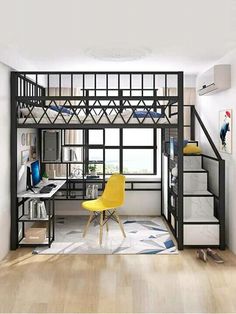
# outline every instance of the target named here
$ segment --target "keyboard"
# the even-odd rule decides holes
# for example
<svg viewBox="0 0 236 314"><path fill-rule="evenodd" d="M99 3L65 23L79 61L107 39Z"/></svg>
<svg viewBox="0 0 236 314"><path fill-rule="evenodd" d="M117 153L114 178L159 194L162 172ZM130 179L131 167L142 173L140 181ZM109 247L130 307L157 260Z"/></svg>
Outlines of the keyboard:
<svg viewBox="0 0 236 314"><path fill-rule="evenodd" d="M39 192L39 193L44 194L45 193L46 194L51 192L53 188L52 186L45 186L41 188Z"/></svg>

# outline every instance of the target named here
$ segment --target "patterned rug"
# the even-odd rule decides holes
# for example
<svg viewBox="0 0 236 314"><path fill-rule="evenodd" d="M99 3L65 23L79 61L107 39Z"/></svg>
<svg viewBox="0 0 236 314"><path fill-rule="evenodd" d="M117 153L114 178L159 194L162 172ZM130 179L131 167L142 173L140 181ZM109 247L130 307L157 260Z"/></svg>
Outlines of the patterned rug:
<svg viewBox="0 0 236 314"><path fill-rule="evenodd" d="M88 217L74 216L58 217L57 215L55 228L56 234L56 238L50 248L44 247L38 247L32 252L35 254L125 254L177 254L178 252L169 232L166 227L165 223L161 217L128 217L130 218L121 217L122 222L126 233L126 238L123 238L121 231L118 224L110 219L109 224L109 230L107 233L105 225L103 232L103 242L101 247L99 244L99 226L97 221L94 221L89 228L85 238L81 237Z"/></svg>

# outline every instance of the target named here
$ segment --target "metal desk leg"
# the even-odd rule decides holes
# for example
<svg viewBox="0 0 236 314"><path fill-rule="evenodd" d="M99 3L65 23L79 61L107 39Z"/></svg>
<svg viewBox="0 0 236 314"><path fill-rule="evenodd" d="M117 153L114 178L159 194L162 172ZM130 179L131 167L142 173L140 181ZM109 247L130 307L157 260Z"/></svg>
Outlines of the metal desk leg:
<svg viewBox="0 0 236 314"><path fill-rule="evenodd" d="M53 234L52 241L56 240L55 239L55 200L53 195L52 201L52 205L53 209L52 214L52 222Z"/></svg>
<svg viewBox="0 0 236 314"><path fill-rule="evenodd" d="M51 245L51 199L49 199L49 209L48 213L49 217L48 222L48 246L50 249Z"/></svg>

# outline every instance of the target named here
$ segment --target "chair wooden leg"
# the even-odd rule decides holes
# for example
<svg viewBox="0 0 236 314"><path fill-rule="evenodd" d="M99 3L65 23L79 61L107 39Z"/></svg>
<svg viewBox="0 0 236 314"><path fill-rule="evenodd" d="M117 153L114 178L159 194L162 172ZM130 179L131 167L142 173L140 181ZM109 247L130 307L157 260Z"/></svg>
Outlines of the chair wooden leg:
<svg viewBox="0 0 236 314"><path fill-rule="evenodd" d="M100 215L100 231L99 242L101 246L102 244L103 230L103 212L101 212Z"/></svg>
<svg viewBox="0 0 236 314"><path fill-rule="evenodd" d="M94 214L92 211L89 217L88 221L84 230L83 237L85 237L89 226Z"/></svg>
<svg viewBox="0 0 236 314"><path fill-rule="evenodd" d="M125 238L126 236L126 235L122 224L120 220L118 215L114 209L114 212L113 213L118 222L122 233Z"/></svg>
<svg viewBox="0 0 236 314"><path fill-rule="evenodd" d="M109 231L108 220L106 222L106 231L108 232ZM106 220L108 216L105 211L105 218Z"/></svg>

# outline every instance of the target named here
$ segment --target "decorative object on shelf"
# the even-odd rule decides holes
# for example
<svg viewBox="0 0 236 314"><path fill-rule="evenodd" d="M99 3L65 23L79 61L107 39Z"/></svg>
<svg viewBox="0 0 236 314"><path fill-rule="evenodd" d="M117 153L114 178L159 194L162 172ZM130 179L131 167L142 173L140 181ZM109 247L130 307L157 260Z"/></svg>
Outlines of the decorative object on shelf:
<svg viewBox="0 0 236 314"><path fill-rule="evenodd" d="M175 166L171 171L172 176L171 177L171 185L174 186L176 185L178 174L178 169L176 164Z"/></svg>
<svg viewBox="0 0 236 314"><path fill-rule="evenodd" d="M36 146L30 146L30 160L32 161L37 159Z"/></svg>
<svg viewBox="0 0 236 314"><path fill-rule="evenodd" d="M25 150L21 151L21 165L25 165L29 160L29 150Z"/></svg>
<svg viewBox="0 0 236 314"><path fill-rule="evenodd" d="M29 201L29 219L46 219L47 217L47 213L45 205L46 204L42 201L38 201L34 199Z"/></svg>
<svg viewBox="0 0 236 314"><path fill-rule="evenodd" d="M173 160L174 160L175 155L174 142L174 138L172 137L170 137L169 149L170 159Z"/></svg>
<svg viewBox="0 0 236 314"><path fill-rule="evenodd" d="M87 174L86 179L98 179L101 177L98 175L88 175Z"/></svg>
<svg viewBox="0 0 236 314"><path fill-rule="evenodd" d="M71 192L70 190L70 198L71 198L75 199L76 197L76 191L72 190Z"/></svg>
<svg viewBox="0 0 236 314"><path fill-rule="evenodd" d="M43 201L39 201L37 204L37 218L40 219L46 219L47 217L47 213L46 209L45 204Z"/></svg>
<svg viewBox="0 0 236 314"><path fill-rule="evenodd" d="M231 109L227 109L219 112L219 132L220 138L219 136L220 143L219 147L220 146L219 150L222 152L231 154L232 152L232 111Z"/></svg>
<svg viewBox="0 0 236 314"><path fill-rule="evenodd" d="M26 133L26 146L30 146L31 144L30 133Z"/></svg>
<svg viewBox="0 0 236 314"><path fill-rule="evenodd" d="M93 164L89 165L88 167L90 174L90 175L95 176L97 176L97 168L96 164L91 165Z"/></svg>
<svg viewBox="0 0 236 314"><path fill-rule="evenodd" d="M30 146L35 146L36 148L37 144L37 137L35 133L30 133Z"/></svg>
<svg viewBox="0 0 236 314"><path fill-rule="evenodd" d="M42 179L43 183L48 183L49 178L46 172L44 172L42 176Z"/></svg>
<svg viewBox="0 0 236 314"><path fill-rule="evenodd" d="M37 205L37 201L35 200L30 200L29 203L29 219L34 219L35 217L35 210Z"/></svg>
<svg viewBox="0 0 236 314"><path fill-rule="evenodd" d="M88 185L86 191L86 198L90 199L91 197L91 185Z"/></svg>
<svg viewBox="0 0 236 314"><path fill-rule="evenodd" d="M87 189L86 190L86 198L89 199L96 199L98 196L98 185L94 185L94 184L92 185L88 185Z"/></svg>
<svg viewBox="0 0 236 314"><path fill-rule="evenodd" d="M178 152L178 140L173 137L170 137L169 143L168 141L167 144L167 152L169 153L171 161L172 160L174 160L176 154L177 156ZM183 148L185 148L189 141L185 139L183 141Z"/></svg>
<svg viewBox="0 0 236 314"><path fill-rule="evenodd" d="M25 133L22 133L21 138L21 145L24 146L25 146L26 142L26 140Z"/></svg>
<svg viewBox="0 0 236 314"><path fill-rule="evenodd" d="M78 167L74 167L71 171L71 178L82 178L83 174L82 169L81 169Z"/></svg>

